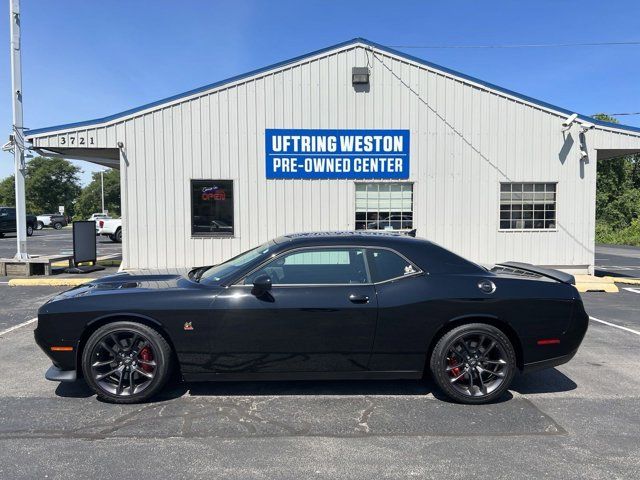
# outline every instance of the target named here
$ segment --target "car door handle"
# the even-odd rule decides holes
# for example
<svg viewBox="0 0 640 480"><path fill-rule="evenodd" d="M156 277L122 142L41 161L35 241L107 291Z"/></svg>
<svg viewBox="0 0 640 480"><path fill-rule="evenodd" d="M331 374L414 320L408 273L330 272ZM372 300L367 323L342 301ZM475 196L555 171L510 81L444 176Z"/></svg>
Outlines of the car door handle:
<svg viewBox="0 0 640 480"><path fill-rule="evenodd" d="M363 295L352 294L349 296L349 300L354 303L365 304L363 303L368 303L369 299L369 296Z"/></svg>

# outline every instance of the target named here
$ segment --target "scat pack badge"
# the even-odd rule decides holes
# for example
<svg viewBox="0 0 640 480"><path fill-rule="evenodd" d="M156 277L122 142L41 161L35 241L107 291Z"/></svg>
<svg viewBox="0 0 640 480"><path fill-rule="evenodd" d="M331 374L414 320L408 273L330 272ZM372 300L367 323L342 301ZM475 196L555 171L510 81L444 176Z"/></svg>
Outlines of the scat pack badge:
<svg viewBox="0 0 640 480"><path fill-rule="evenodd" d="M194 330L192 323L193 322L185 322L183 328L186 331L190 331Z"/></svg>

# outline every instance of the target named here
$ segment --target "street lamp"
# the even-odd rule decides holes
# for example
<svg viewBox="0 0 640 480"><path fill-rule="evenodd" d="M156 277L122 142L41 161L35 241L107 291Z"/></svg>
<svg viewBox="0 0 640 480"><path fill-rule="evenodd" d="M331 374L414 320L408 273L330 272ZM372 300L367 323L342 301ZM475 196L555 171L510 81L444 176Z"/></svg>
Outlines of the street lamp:
<svg viewBox="0 0 640 480"><path fill-rule="evenodd" d="M104 182L103 175L105 171L106 170L100 170L101 184L101 199L102 211L103 215L105 212L105 208L104 191Z"/></svg>

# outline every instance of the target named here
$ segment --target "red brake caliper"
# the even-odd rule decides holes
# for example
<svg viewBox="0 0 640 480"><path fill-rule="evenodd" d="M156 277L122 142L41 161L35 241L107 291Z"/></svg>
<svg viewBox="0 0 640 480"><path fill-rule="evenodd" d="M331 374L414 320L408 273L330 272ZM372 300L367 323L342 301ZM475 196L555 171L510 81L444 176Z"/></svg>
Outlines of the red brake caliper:
<svg viewBox="0 0 640 480"><path fill-rule="evenodd" d="M457 367L450 370L450 374L452 378L458 377L461 373L460 369L461 368ZM456 360L452 357L448 357L448 362L449 366L451 366L456 365Z"/></svg>
<svg viewBox="0 0 640 480"><path fill-rule="evenodd" d="M141 349L138 355L139 359L148 362L153 360L153 355L151 349L147 346L146 346L142 349ZM142 363L141 366L142 370L147 371L145 372L150 372L153 370L153 366L149 365L145 363Z"/></svg>

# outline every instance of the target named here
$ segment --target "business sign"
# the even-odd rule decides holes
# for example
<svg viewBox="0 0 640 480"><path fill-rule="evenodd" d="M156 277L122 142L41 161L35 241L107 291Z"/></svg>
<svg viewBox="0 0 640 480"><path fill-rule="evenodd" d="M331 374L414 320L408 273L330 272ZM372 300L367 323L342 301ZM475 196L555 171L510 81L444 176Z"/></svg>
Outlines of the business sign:
<svg viewBox="0 0 640 480"><path fill-rule="evenodd" d="M409 130L350 130L266 129L265 133L266 149L266 179L405 179L409 177Z"/></svg>

